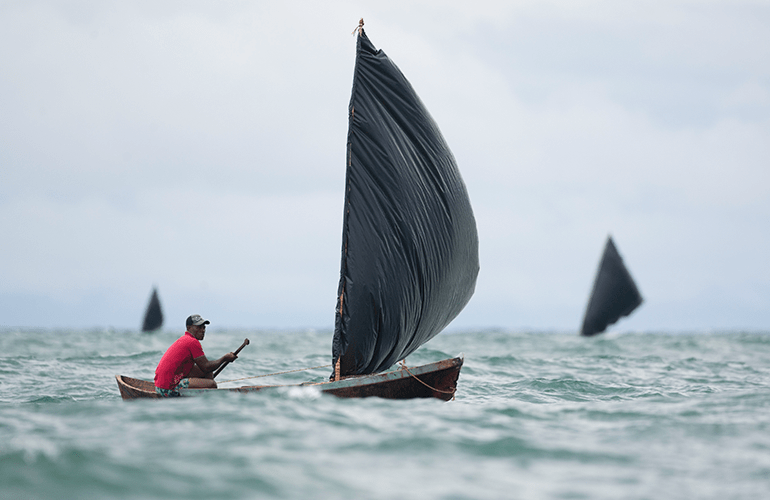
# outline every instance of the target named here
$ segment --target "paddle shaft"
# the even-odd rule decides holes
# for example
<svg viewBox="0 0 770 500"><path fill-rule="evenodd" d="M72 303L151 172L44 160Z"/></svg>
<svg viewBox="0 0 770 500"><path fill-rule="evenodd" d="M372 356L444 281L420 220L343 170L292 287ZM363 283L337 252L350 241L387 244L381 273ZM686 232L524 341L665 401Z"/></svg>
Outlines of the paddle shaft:
<svg viewBox="0 0 770 500"><path fill-rule="evenodd" d="M212 378L216 378L216 377L229 363L229 361L224 363L214 372L214 374ZM246 338L243 343L234 353L237 356L242 349L247 345L249 344L249 340L250 339Z"/></svg>

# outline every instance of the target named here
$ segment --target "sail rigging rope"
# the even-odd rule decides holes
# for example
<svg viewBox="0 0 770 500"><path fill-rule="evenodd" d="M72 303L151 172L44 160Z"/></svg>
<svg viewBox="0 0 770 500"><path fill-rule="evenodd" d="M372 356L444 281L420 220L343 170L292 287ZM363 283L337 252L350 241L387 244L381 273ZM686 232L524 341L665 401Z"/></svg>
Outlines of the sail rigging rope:
<svg viewBox="0 0 770 500"><path fill-rule="evenodd" d="M406 365L405 360L402 360L400 363L401 368L405 370L414 378L419 382L427 387L432 390L440 393L447 394L452 394L452 400L454 400L454 395L456 391L456 388L450 391L446 391L440 390L429 385L420 379L411 372Z"/></svg>

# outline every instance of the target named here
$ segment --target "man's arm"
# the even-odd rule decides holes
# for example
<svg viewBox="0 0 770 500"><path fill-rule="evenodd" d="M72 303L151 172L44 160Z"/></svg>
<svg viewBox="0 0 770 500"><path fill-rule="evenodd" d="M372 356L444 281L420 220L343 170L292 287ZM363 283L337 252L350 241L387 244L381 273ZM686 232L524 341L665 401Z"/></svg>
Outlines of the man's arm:
<svg viewBox="0 0 770 500"><path fill-rule="evenodd" d="M205 375L213 372L226 362L231 362L238 358L233 352L229 352L218 359L213 361L209 361L205 355L205 354L197 358L193 358L195 363Z"/></svg>

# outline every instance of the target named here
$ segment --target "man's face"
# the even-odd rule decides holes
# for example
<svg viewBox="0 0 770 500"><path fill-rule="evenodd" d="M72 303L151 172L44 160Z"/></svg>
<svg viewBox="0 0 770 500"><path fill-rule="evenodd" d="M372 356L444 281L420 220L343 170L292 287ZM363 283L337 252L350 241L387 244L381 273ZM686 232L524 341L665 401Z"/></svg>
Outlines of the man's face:
<svg viewBox="0 0 770 500"><path fill-rule="evenodd" d="M194 325L189 326L189 331L194 337L200 341L204 339L206 328L206 324L198 326Z"/></svg>

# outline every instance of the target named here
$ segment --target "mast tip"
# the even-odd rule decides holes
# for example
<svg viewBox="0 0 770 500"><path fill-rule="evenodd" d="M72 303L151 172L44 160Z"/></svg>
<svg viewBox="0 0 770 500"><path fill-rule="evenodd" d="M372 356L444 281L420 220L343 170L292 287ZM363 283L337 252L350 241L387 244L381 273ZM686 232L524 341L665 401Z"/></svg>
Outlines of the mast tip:
<svg viewBox="0 0 770 500"><path fill-rule="evenodd" d="M354 34L357 32L361 32L363 28L364 24L364 19L360 17L359 24L353 31L352 34Z"/></svg>

